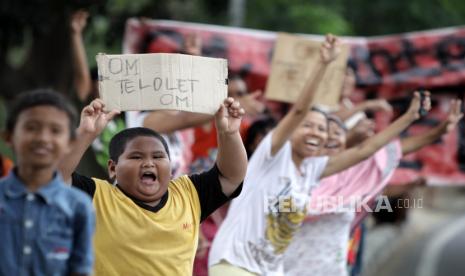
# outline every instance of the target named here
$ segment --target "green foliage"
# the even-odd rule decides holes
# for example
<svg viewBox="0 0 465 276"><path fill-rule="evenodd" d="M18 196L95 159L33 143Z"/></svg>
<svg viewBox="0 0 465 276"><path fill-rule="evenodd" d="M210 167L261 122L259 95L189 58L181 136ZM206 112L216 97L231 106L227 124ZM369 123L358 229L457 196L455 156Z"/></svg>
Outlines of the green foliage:
<svg viewBox="0 0 465 276"><path fill-rule="evenodd" d="M219 0L76 0L69 1L55 0L18 0L16 1L0 1L0 22L2 26L0 33L0 62L5 61L13 68L18 67L25 59L27 49L35 35L49 31L54 24L63 24L73 10L80 8L87 8L91 14L85 33L85 42L90 66L95 66L95 55L99 52L120 53L126 20L132 17L146 17L156 19L167 19L225 25L229 22L228 13L229 1ZM365 36L380 35L460 25L465 24L465 0L433 0L429 1L419 0L330 0L244 0L245 6L244 27L276 31L316 34L321 34L329 32L341 35Z"/></svg>
<svg viewBox="0 0 465 276"><path fill-rule="evenodd" d="M351 3L352 8L345 10L344 15L351 23L353 27L354 34L363 36L380 35L432 29L444 27L461 25L465 23L465 5L463 1L459 0L435 0L431 1L417 0L402 1L400 0L374 0L370 1L360 0L351 0L346 3Z"/></svg>
<svg viewBox="0 0 465 276"><path fill-rule="evenodd" d="M327 33L332 33L340 35L346 35L351 33L351 25L339 14L333 10L327 7L318 5L301 4L299 5L292 6L289 11L289 16L291 20L294 32L322 34Z"/></svg>
<svg viewBox="0 0 465 276"><path fill-rule="evenodd" d="M344 17L340 14L341 6L340 1L332 1L332 4L316 3L316 1L311 2L302 0L296 1L276 0L272 1L260 0L256 0L247 2L247 15L245 25L246 27L278 31L319 34L329 32L339 34L351 34L351 26Z"/></svg>

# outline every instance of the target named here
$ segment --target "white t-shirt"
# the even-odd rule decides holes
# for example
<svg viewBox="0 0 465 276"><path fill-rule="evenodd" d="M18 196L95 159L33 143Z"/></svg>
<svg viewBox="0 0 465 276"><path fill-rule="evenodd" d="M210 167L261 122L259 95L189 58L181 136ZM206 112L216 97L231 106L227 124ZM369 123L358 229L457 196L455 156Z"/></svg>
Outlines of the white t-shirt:
<svg viewBox="0 0 465 276"><path fill-rule="evenodd" d="M209 266L213 266L223 260L233 265L261 275L281 275L283 270L283 254L295 233L300 227L307 213L307 205L311 190L316 186L328 160L328 156L307 158L302 163L299 174L292 160L292 149L289 140L275 155L271 156L271 132L262 141L250 160L241 195L232 201L227 216L221 226L213 242L209 257Z"/></svg>
<svg viewBox="0 0 465 276"><path fill-rule="evenodd" d="M350 228L355 213L347 211L345 212L338 212L315 216L314 221L306 221L295 236L286 253L284 259L285 276L303 276L307 275L316 276L322 276L333 275L342 276L347 275L347 257Z"/></svg>

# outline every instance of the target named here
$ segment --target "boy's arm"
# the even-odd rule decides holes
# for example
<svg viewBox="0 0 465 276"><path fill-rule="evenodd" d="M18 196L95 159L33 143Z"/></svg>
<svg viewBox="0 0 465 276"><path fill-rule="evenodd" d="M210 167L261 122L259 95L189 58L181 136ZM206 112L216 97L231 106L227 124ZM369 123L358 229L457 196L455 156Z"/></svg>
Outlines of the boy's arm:
<svg viewBox="0 0 465 276"><path fill-rule="evenodd" d="M88 15L86 11L82 10L78 10L72 14L71 23L71 43L73 63L74 75L74 80L73 78L74 85L78 99L82 101L85 101L91 91L91 79L87 63L85 50L82 35L83 29L85 28Z"/></svg>
<svg viewBox="0 0 465 276"><path fill-rule="evenodd" d="M463 114L461 111L461 100L455 100L455 99L451 101L451 107L447 119L437 126L423 134L413 136L402 139L401 140L402 153L405 155L418 150L425 146L430 144L437 140L443 135L453 130L458 122L463 116Z"/></svg>
<svg viewBox="0 0 465 276"><path fill-rule="evenodd" d="M204 124L211 121L214 116L207 114L193 113L189 112L175 111L159 110L161 111L151 111L144 119L143 126L152 129L160 133L168 134L173 132L177 130L181 130L186 128L193 127Z"/></svg>
<svg viewBox="0 0 465 276"><path fill-rule="evenodd" d="M360 144L333 156L329 157L328 163L320 178L326 177L350 167L362 161L370 156L390 141L397 136L413 122L419 118L420 118L419 112L420 104L420 94L415 91L409 110L403 115L384 130L370 138ZM427 92L423 105L426 110L430 110L430 103L429 94Z"/></svg>
<svg viewBox="0 0 465 276"><path fill-rule="evenodd" d="M245 178L247 167L247 154L240 135L240 129L241 119L244 114L244 110L241 108L239 103L232 98L227 98L215 115L215 120L218 136L218 151L216 163L220 173L219 179L223 193L227 196L229 196L235 191Z"/></svg>
<svg viewBox="0 0 465 276"><path fill-rule="evenodd" d="M339 42L337 38L327 34L326 41L320 46L320 60L313 69L311 76L306 82L302 91L291 109L281 121L277 125L272 134L271 151L271 155L275 155L282 147L289 138L294 130L301 122L305 117L308 112L318 86L323 77L328 64L336 58L340 51Z"/></svg>
<svg viewBox="0 0 465 276"><path fill-rule="evenodd" d="M114 117L121 112L114 110L108 113L103 111L105 105L101 99L96 99L87 106L81 112L80 124L77 130L77 135L70 152L65 157L62 161L59 168L64 180L69 183L71 178L71 174L73 173L84 153L93 141L103 130L109 121L111 121Z"/></svg>

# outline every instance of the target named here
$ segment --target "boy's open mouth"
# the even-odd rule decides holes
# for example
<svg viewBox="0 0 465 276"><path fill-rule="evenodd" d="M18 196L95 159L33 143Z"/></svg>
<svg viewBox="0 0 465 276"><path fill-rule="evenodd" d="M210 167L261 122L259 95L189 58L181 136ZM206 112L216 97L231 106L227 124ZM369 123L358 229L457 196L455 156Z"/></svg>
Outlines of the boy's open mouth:
<svg viewBox="0 0 465 276"><path fill-rule="evenodd" d="M156 181L157 177L155 173L151 172L145 172L141 175L141 179L142 183L146 184L150 184Z"/></svg>

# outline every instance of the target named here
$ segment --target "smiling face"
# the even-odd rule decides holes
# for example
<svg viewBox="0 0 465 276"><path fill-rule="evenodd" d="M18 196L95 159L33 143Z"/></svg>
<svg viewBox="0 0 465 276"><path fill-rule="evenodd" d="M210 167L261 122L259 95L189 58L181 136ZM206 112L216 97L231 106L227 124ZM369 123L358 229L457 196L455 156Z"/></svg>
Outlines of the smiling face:
<svg viewBox="0 0 465 276"><path fill-rule="evenodd" d="M305 158L318 155L323 148L326 142L328 136L327 129L327 120L325 116L321 113L316 111L310 111L302 122L293 133L291 137L292 150L294 156L301 160Z"/></svg>
<svg viewBox="0 0 465 276"><path fill-rule="evenodd" d="M24 167L39 169L50 169L55 170L59 162L66 154L70 152L70 120L65 112L55 107L46 105L39 105L23 110L19 115L11 135L8 139L12 145L17 158L17 164L20 170Z"/></svg>
<svg viewBox="0 0 465 276"><path fill-rule="evenodd" d="M168 188L168 185L171 178L171 170L169 157L162 143L157 138L149 136L139 136L129 141L128 141L123 152L119 157L117 162L110 160L108 166L109 174L111 178L115 177L120 188L129 195L147 204L152 205L157 204Z"/></svg>
<svg viewBox="0 0 465 276"><path fill-rule="evenodd" d="M325 151L327 155L333 155L340 152L345 149L346 145L346 132L339 124L332 120L329 120L329 122L328 139L325 146Z"/></svg>

